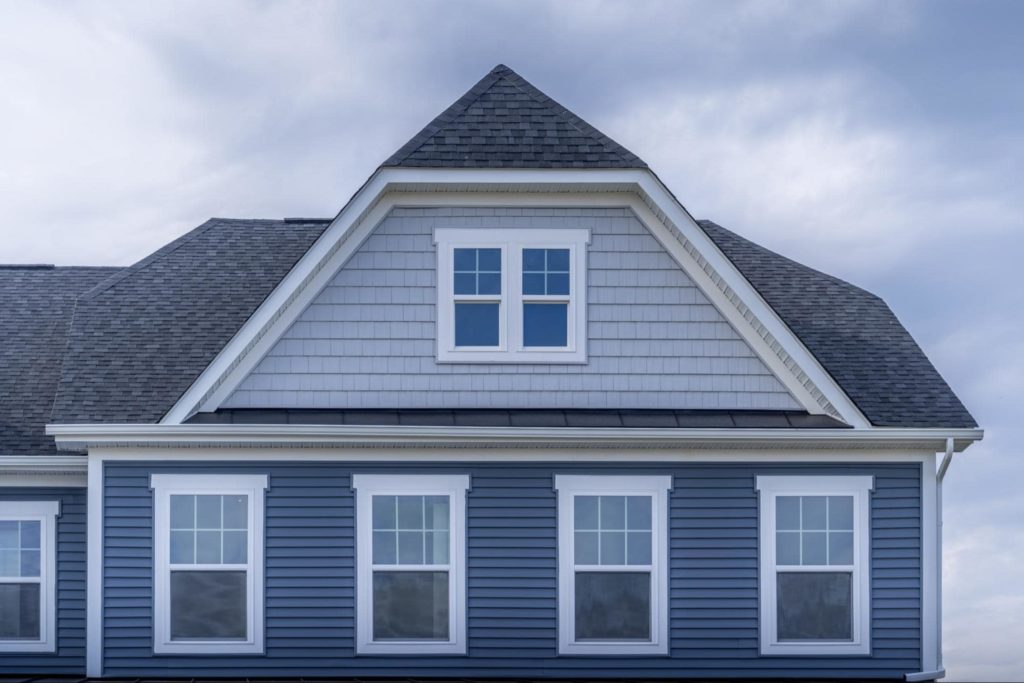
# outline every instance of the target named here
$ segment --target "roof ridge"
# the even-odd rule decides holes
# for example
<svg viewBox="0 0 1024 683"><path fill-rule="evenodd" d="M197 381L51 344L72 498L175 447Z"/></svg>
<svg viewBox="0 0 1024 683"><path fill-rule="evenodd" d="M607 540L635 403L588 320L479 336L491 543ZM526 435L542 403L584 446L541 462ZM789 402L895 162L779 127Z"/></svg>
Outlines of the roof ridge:
<svg viewBox="0 0 1024 683"><path fill-rule="evenodd" d="M398 166L443 127L439 124L451 122L459 114L464 112L477 100L498 80L503 76L504 71L512 71L507 67L500 63L489 72L458 99L433 119L400 148L381 164L381 166Z"/></svg>
<svg viewBox="0 0 1024 683"><path fill-rule="evenodd" d="M632 163L638 162L646 166L646 162L592 125L577 114L552 98L515 71L503 65L498 65L495 70L502 68L506 69L503 77L517 88L537 101L550 107L568 124L583 134L600 143L608 151L617 155L625 161Z"/></svg>

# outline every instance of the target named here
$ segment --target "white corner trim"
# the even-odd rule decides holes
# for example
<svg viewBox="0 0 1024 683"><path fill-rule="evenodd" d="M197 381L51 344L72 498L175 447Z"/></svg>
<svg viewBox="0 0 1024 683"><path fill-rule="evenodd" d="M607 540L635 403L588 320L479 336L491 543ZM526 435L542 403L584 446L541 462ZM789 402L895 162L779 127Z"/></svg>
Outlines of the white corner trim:
<svg viewBox="0 0 1024 683"><path fill-rule="evenodd" d="M433 241L437 247L437 280L436 291L437 319L436 348L438 362L503 363L585 363L587 358L587 246L590 242L590 230L586 228L548 229L527 228L492 230L465 228L435 228ZM528 248L563 248L569 250L571 279L569 295L536 297L522 294L522 250ZM501 248L502 277L501 294L468 296L454 294L454 250L458 248L489 248ZM456 347L454 311L456 301L475 300L500 303L498 347L468 349ZM523 303L539 300L565 302L567 306L567 344L565 348L550 349L530 348L523 344Z"/></svg>
<svg viewBox="0 0 1024 683"><path fill-rule="evenodd" d="M467 616L466 493L470 486L469 475L373 474L357 474L352 476L352 487L356 492L356 649L358 654L416 655L431 654L467 654ZM421 640L395 641L375 641L373 637L373 566L371 551L373 540L372 517L372 500L374 495L444 495L449 497L449 561L447 565L417 565L416 570L447 569L449 576L449 639L445 641Z"/></svg>
<svg viewBox="0 0 1024 683"><path fill-rule="evenodd" d="M56 521L60 513L60 502L56 500L38 501L21 501L5 500L0 502L0 520L39 521L40 531L40 577L19 578L9 577L0 578L0 583L38 583L40 596L39 607L39 639L33 641L25 640L0 640L0 653L44 653L56 651L57 595L56 591L57 577L57 532Z"/></svg>
<svg viewBox="0 0 1024 683"><path fill-rule="evenodd" d="M871 508L870 493L874 488L874 476L853 476L774 475L756 477L755 487L759 494L759 545L760 651L761 655L800 656L831 655L867 655L871 653L871 603L870 584L871 546ZM776 574L782 570L776 563L776 545L775 498L781 495L810 496L848 495L854 497L854 561L851 567L837 566L834 571L849 571L852 575L852 610L853 614L852 637L851 641L780 641L777 636L777 613ZM832 566L813 566L802 568L788 568L784 571L828 571Z"/></svg>
<svg viewBox="0 0 1024 683"><path fill-rule="evenodd" d="M554 487L558 494L558 632L559 654L603 656L614 655L667 655L669 650L668 618L670 609L668 585L669 563L668 539L669 531L668 498L672 485L672 475L629 476L617 475L566 475L556 474ZM608 495L649 496L652 500L652 553L650 566L636 566L633 571L647 571L651 574L650 619L650 641L577 641L575 635L575 582L577 569L575 554L574 502L576 495ZM629 571L631 565L616 565L611 571ZM586 571L601 571L600 567L587 567Z"/></svg>
<svg viewBox="0 0 1024 683"><path fill-rule="evenodd" d="M231 393L392 208L399 205L465 205L630 206L791 393L810 412L836 414L854 427L869 428L870 424L845 393L650 170L409 169L380 169L362 188L161 421L165 424L180 423L197 410L215 410Z"/></svg>
<svg viewBox="0 0 1024 683"><path fill-rule="evenodd" d="M155 654L262 654L264 649L264 562L265 490L268 486L268 475L244 475L234 474L229 477L215 474L152 474L151 487L154 492L153 519L154 543L154 563L153 648ZM170 523L170 496L174 494L204 494L245 495L248 499L248 523L249 531L246 563L233 570L244 569L246 576L247 610L247 636L245 640L172 640L171 632L170 576L172 572L169 553ZM195 565L212 569L212 566Z"/></svg>
<svg viewBox="0 0 1024 683"><path fill-rule="evenodd" d="M938 607L942 590L941 581L938 571L940 549L938 542L940 531L938 527L939 506L938 494L939 486L936 473L935 455L933 454L921 464L922 548L921 554L922 582L922 608L921 619L922 649L922 671L931 672L941 669L941 617ZM916 680L931 680L929 677Z"/></svg>
<svg viewBox="0 0 1024 683"><path fill-rule="evenodd" d="M86 606L87 610L86 629L86 675L91 678L100 678L103 674L103 554L104 536L103 532L104 514L104 461L98 456L92 453L88 456L87 517L87 583Z"/></svg>

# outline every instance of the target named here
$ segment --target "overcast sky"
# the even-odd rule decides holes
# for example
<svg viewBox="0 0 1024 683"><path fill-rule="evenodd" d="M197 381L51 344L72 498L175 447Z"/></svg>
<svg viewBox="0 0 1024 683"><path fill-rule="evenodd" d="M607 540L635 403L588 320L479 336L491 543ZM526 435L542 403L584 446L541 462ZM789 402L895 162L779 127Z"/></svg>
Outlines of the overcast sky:
<svg viewBox="0 0 1024 683"><path fill-rule="evenodd" d="M127 265L212 216L242 217L333 216L376 166L497 63L505 63L644 159L698 218L710 218L768 247L865 287L886 298L987 431L985 441L956 459L946 483L945 623L947 668L955 680L1024 679L1024 463L1020 451L1024 438L1024 288L1019 279L1024 247L1024 2L719 2L299 3L0 2L0 262Z"/></svg>

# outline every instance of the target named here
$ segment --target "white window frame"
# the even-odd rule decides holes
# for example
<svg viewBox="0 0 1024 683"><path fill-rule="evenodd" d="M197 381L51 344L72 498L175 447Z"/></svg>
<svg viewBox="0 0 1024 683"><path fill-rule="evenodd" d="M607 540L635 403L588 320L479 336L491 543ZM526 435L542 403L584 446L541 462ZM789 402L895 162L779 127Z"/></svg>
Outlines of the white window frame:
<svg viewBox="0 0 1024 683"><path fill-rule="evenodd" d="M40 525L40 577L0 577L0 583L6 584L21 583L40 583L40 638L36 640L0 640L0 653L31 653L56 652L56 520L60 513L60 501L0 501L0 521L38 521Z"/></svg>
<svg viewBox="0 0 1024 683"><path fill-rule="evenodd" d="M587 246L590 242L590 230L586 228L545 229L535 228L498 229L438 228L433 231L437 253L437 361L443 362L530 363L586 363L586 345ZM454 252L455 248L500 248L502 252L501 295L454 295ZM568 249L570 258L570 295L522 295L522 251L529 248L546 249ZM455 301L499 301L499 347L455 347ZM540 301L567 302L567 347L527 347L523 345L523 303Z"/></svg>
<svg viewBox="0 0 1024 683"><path fill-rule="evenodd" d="M668 654L669 648L668 619L669 609L668 572L668 500L672 482L671 475L636 476L622 475L555 475L555 487L558 497L558 564L559 654L597 655ZM625 641L592 641L576 642L575 637L575 573L578 568L575 562L574 498L580 495L609 496L650 496L652 500L652 557L650 566L628 566L612 569L602 565L578 567L585 570L604 571L651 571L651 640L647 642Z"/></svg>
<svg viewBox="0 0 1024 683"><path fill-rule="evenodd" d="M755 481L760 500L760 650L762 655L869 655L871 651L870 633L871 625L870 602L870 493L874 487L874 476L794 476L758 476ZM776 565L776 499L780 496L852 496L854 500L854 565ZM777 575L779 571L810 572L852 571L852 641L779 641L777 634Z"/></svg>
<svg viewBox="0 0 1024 683"><path fill-rule="evenodd" d="M470 484L469 475L439 475L405 474L399 475L357 474L352 477L352 488L356 491L357 629L357 654L466 654L466 494ZM373 641L373 572L375 568L372 559L372 498L376 495L443 495L449 497L449 565L388 565L389 569L433 571L445 569L449 572L449 641L410 640L406 641Z"/></svg>
<svg viewBox="0 0 1024 683"><path fill-rule="evenodd" d="M265 494L268 484L268 475L214 474L152 474L151 481L154 499L154 654L262 654L264 646L264 545ZM248 515L247 563L243 565L175 565L184 570L246 570L247 594L247 638L243 640L199 640L175 641L171 639L170 578L172 568L170 561L170 495L246 495L249 501Z"/></svg>

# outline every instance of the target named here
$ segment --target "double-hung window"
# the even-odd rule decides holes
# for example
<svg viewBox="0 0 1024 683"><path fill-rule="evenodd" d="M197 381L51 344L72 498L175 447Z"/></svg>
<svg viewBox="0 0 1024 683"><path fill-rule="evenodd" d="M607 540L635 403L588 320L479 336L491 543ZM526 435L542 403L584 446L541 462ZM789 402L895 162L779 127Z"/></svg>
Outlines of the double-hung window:
<svg viewBox="0 0 1024 683"><path fill-rule="evenodd" d="M869 499L874 480L869 476L759 476L756 481L760 494L760 546L761 650L764 655L870 654Z"/></svg>
<svg viewBox="0 0 1024 683"><path fill-rule="evenodd" d="M668 476L557 475L556 482L558 497L559 549L559 650L566 654L664 654L668 653L667 500L672 478Z"/></svg>
<svg viewBox="0 0 1024 683"><path fill-rule="evenodd" d="M56 568L56 519L59 514L59 503L55 501L2 501L0 505L0 652L51 652L56 650L55 632L56 610L55 600Z"/></svg>
<svg viewBox="0 0 1024 683"><path fill-rule="evenodd" d="M442 653L462 654L466 652L465 583L465 497L469 484L468 475L360 475L352 477L357 497L357 652L389 654Z"/></svg>
<svg viewBox="0 0 1024 683"><path fill-rule="evenodd" d="M154 651L158 653L261 653L263 649L263 547L264 495L267 484L267 475L198 475L154 474L151 479L154 496L155 556L155 628Z"/></svg>
<svg viewBox="0 0 1024 683"><path fill-rule="evenodd" d="M520 362L525 363L582 362L586 361L586 246L589 241L589 229L512 229L478 230L455 228L441 228L434 231L438 254L437 352L439 362Z"/></svg>

